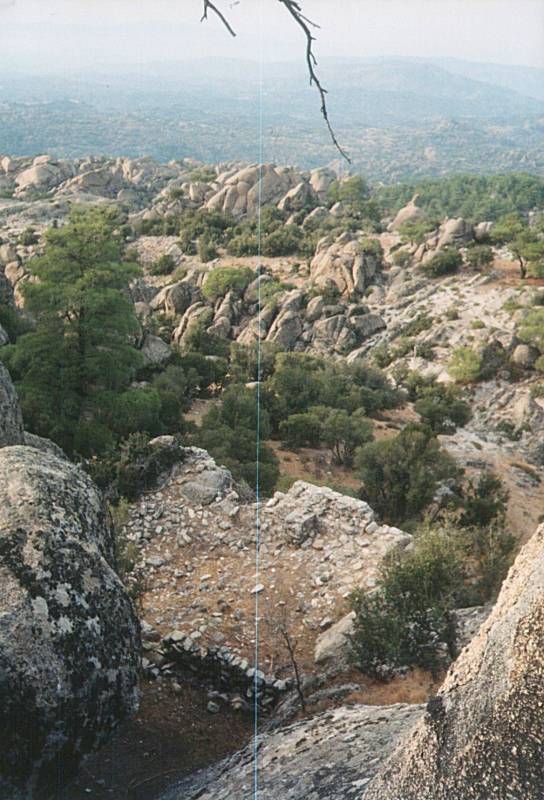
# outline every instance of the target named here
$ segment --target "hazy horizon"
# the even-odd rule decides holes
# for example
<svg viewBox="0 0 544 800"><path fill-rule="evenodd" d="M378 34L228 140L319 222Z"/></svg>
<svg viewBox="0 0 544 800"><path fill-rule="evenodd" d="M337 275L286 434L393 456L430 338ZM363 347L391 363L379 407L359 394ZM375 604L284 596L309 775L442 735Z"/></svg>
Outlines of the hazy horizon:
<svg viewBox="0 0 544 800"><path fill-rule="evenodd" d="M0 0L0 61L4 69L69 73L91 68L122 66L127 64L168 63L206 58L230 58L236 60L290 61L301 60L304 56L302 35L281 5L270 0L224 0L220 5L235 28L238 37L232 38L212 14L207 24L200 24L201 4L198 0L95 0L90 4L85 0ZM304 12L322 26L317 32L316 52L320 58L343 57L452 58L479 63L544 68L544 2L538 0L461 0L340 0L304 0Z"/></svg>

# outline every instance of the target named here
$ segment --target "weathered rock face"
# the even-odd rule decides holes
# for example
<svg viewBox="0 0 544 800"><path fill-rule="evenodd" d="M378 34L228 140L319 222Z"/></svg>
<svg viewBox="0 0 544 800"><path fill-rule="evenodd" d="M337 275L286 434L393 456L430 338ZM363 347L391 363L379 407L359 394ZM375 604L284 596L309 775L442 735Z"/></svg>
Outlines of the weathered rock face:
<svg viewBox="0 0 544 800"><path fill-rule="evenodd" d="M350 642L349 637L353 634L354 628L353 623L355 616L355 612L350 612L318 637L316 641L315 652L314 657L316 664L321 664L325 666L332 672L340 671L348 667L350 659L349 646Z"/></svg>
<svg viewBox="0 0 544 800"><path fill-rule="evenodd" d="M182 314L188 309L192 302L192 296L191 285L181 282L166 286L151 300L150 305L151 309L157 311L163 311L166 315L175 317L177 315Z"/></svg>
<svg viewBox="0 0 544 800"><path fill-rule="evenodd" d="M0 362L0 447L18 444L22 444L24 441L23 423L17 395L9 374L5 368Z"/></svg>
<svg viewBox="0 0 544 800"><path fill-rule="evenodd" d="M233 485L232 475L226 468L218 466L208 453L200 448L192 447L185 450L186 456L180 490L184 497L196 504L208 505L216 500L229 488Z"/></svg>
<svg viewBox="0 0 544 800"><path fill-rule="evenodd" d="M159 337L148 334L145 338L141 350L145 365L162 365L168 361L172 352L168 344L167 344Z"/></svg>
<svg viewBox="0 0 544 800"><path fill-rule="evenodd" d="M298 188L294 196L285 201L287 207L294 201L294 208L302 202L302 198L311 193L311 189L305 185L300 188L301 174L297 170L287 167L277 167L271 164L265 164L260 167L256 165L247 166L231 174L219 175L217 181L217 191L207 200L206 207L211 210L215 210L238 217L246 214L250 216L255 215L260 203L267 204L280 202L284 196L293 189Z"/></svg>
<svg viewBox="0 0 544 800"><path fill-rule="evenodd" d="M379 261L375 255L363 253L358 238L349 233L343 233L334 243L327 237L320 241L311 264L311 277L316 286L325 287L333 282L342 294L362 293L374 280L381 268Z"/></svg>
<svg viewBox="0 0 544 800"><path fill-rule="evenodd" d="M395 218L389 226L389 231L396 231L404 224L408 222L414 222L426 219L427 215L422 209L417 206L418 197L416 194L409 203L398 212Z"/></svg>
<svg viewBox="0 0 544 800"><path fill-rule="evenodd" d="M492 800L540 800L544 793L544 763L542 759L542 744L544 740L544 606L544 526L541 526L520 553L505 582L495 607L475 638L452 666L436 698L429 703L425 716L369 788L364 800Z"/></svg>
<svg viewBox="0 0 544 800"><path fill-rule="evenodd" d="M448 219L440 228L437 249L441 249L453 245L462 245L471 241L474 236L474 229L472 225L461 217L457 219Z"/></svg>
<svg viewBox="0 0 544 800"><path fill-rule="evenodd" d="M261 735L257 740L258 794L262 800L358 800L363 796L364 789L401 736L411 728L422 712L422 706L399 705L387 707L362 706L336 709L270 734ZM245 750L209 769L190 777L161 796L161 800L240 800L253 796L254 780L254 752L251 744Z"/></svg>
<svg viewBox="0 0 544 800"><path fill-rule="evenodd" d="M113 568L113 539L106 521L105 508L91 480L75 466L47 453L23 445L0 450L0 722L3 743L0 752L0 796L12 800L49 797L51 785L57 785L59 773L66 777L86 754L99 744L113 728L136 704L136 686L139 657L139 627L131 604Z"/></svg>
<svg viewBox="0 0 544 800"><path fill-rule="evenodd" d="M310 184L315 193L319 196L320 199L325 199L328 191L332 184L337 178L337 174L330 168L323 167L312 170L310 177Z"/></svg>
<svg viewBox="0 0 544 800"><path fill-rule="evenodd" d="M24 193L27 189L48 190L60 184L60 183L73 175L73 167L67 162L54 160L51 156L37 156L30 167L19 174L16 179L17 189L18 194Z"/></svg>

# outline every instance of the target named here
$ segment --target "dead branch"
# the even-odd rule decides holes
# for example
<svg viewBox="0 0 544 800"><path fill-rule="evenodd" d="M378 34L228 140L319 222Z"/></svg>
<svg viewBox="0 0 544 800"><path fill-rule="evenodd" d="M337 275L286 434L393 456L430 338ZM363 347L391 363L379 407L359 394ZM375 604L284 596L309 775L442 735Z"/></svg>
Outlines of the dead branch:
<svg viewBox="0 0 544 800"><path fill-rule="evenodd" d="M326 99L327 91L323 86L316 72L317 60L313 51L313 43L317 40L312 34L311 28L318 28L319 26L310 20L303 14L301 5L295 0L278 0L287 10L302 30L306 38L306 60L310 78L310 85L315 85L319 93L321 101L321 112L326 124L333 143L338 151L347 162L351 164L351 159L339 143L329 117L327 103Z"/></svg>
<svg viewBox="0 0 544 800"><path fill-rule="evenodd" d="M291 661L291 664L295 674L295 684L302 711L305 712L306 706L301 677L299 671L298 662L296 658L296 651L298 644L298 640L293 640L287 628L283 626L279 627L279 632L283 640Z"/></svg>
<svg viewBox="0 0 544 800"><path fill-rule="evenodd" d="M352 163L349 156L339 143L335 132L330 120L326 96L328 92L323 86L316 71L317 61L313 49L313 44L316 40L312 33L312 28L319 28L319 26L304 15L301 4L295 0L278 0L286 9L304 33L306 40L306 59L310 80L310 86L315 85L320 96L321 106L320 110L334 145L343 158L350 164ZM204 6L201 21L208 20L208 10L213 11L219 18L232 36L237 35L224 15L211 0L203 0Z"/></svg>
<svg viewBox="0 0 544 800"><path fill-rule="evenodd" d="M208 11L211 10L216 14L228 31L233 37L237 37L235 32L228 21L224 15L215 5L211 0L203 0L203 14L201 18L201 22L202 22L208 19Z"/></svg>

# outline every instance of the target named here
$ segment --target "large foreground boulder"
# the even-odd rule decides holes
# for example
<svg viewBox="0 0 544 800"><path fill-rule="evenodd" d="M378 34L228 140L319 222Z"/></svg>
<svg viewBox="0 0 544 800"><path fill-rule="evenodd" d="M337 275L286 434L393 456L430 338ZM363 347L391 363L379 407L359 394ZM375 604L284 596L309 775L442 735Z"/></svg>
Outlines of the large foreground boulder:
<svg viewBox="0 0 544 800"><path fill-rule="evenodd" d="M0 448L11 445L20 444L24 441L23 421L16 392L10 377L9 373L0 362Z"/></svg>
<svg viewBox="0 0 544 800"><path fill-rule="evenodd" d="M113 568L114 544L103 503L91 480L79 468L55 456L31 447L16 446L0 449L0 725L2 745L0 752L0 797L11 800L36 799L54 796L53 787L75 770L83 755L93 750L137 703L137 674L139 658L139 627L130 601Z"/></svg>
<svg viewBox="0 0 544 800"><path fill-rule="evenodd" d="M336 709L269 734L258 736L256 754L253 745L214 767L192 776L162 795L161 800L242 800L254 796L254 772L256 755L259 800L358 800L382 761L391 751L399 737L409 730L422 712L422 706L395 705L388 707L362 706Z"/></svg>
<svg viewBox="0 0 544 800"><path fill-rule="evenodd" d="M426 714L369 788L364 800L541 800L544 795L544 576L544 526L541 526L521 551L504 584L495 608L476 636L452 666L436 698L429 703Z"/></svg>

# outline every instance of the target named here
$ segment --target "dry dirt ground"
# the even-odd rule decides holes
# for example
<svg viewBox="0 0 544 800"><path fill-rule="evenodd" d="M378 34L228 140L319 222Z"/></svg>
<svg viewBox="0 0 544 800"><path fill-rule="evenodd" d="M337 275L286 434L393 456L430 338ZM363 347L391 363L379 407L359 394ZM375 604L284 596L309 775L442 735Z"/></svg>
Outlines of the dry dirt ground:
<svg viewBox="0 0 544 800"><path fill-rule="evenodd" d="M56 800L151 800L178 778L217 761L245 745L251 736L252 721L249 716L226 709L219 718L207 712L207 693L199 688L184 684L181 692L175 692L170 682L153 682L143 681L141 685L142 695L140 710L134 718L121 725L108 744L84 764L76 780L58 794Z"/></svg>

